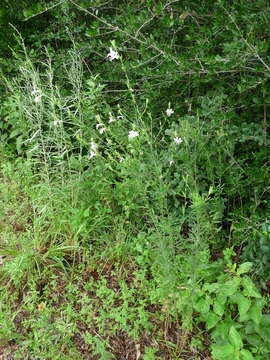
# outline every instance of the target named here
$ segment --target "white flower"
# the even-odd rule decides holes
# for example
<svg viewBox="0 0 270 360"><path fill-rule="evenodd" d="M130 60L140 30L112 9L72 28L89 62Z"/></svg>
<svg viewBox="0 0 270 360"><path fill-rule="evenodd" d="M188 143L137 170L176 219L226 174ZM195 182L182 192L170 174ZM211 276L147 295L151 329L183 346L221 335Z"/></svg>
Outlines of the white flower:
<svg viewBox="0 0 270 360"><path fill-rule="evenodd" d="M169 118L174 112L175 111L171 109L171 108L167 108L169 109L166 109L166 114Z"/></svg>
<svg viewBox="0 0 270 360"><path fill-rule="evenodd" d="M36 96L35 95L34 102L37 104L41 102L41 100L42 94L41 96L41 94Z"/></svg>
<svg viewBox="0 0 270 360"><path fill-rule="evenodd" d="M128 138L131 139L135 138L135 137L139 136L139 133L136 131L131 130L130 132L129 130Z"/></svg>
<svg viewBox="0 0 270 360"><path fill-rule="evenodd" d="M98 145L93 142L92 143L91 141L90 146L93 151L97 150Z"/></svg>
<svg viewBox="0 0 270 360"><path fill-rule="evenodd" d="M96 156L96 153L94 151L90 151L90 152L88 156L89 159L91 159Z"/></svg>
<svg viewBox="0 0 270 360"><path fill-rule="evenodd" d="M119 160L119 162L123 162L124 160L124 158L122 156Z"/></svg>
<svg viewBox="0 0 270 360"><path fill-rule="evenodd" d="M116 121L117 118L118 119L122 119L125 117L121 115L120 115L116 117L116 119L115 119L110 111L109 116L110 114L109 119L108 124L109 122L109 124Z"/></svg>
<svg viewBox="0 0 270 360"><path fill-rule="evenodd" d="M119 59L119 55L117 51L116 51L111 48L110 47L110 51L107 55L108 60L111 61Z"/></svg>
<svg viewBox="0 0 270 360"><path fill-rule="evenodd" d="M31 96L35 96L33 95L38 94L41 92L39 89L35 89L31 92Z"/></svg>
<svg viewBox="0 0 270 360"><path fill-rule="evenodd" d="M178 137L176 137L173 139L176 144L181 144L183 142L182 138Z"/></svg>
<svg viewBox="0 0 270 360"><path fill-rule="evenodd" d="M54 120L53 125L56 126L61 124L62 122L62 120Z"/></svg>
<svg viewBox="0 0 270 360"><path fill-rule="evenodd" d="M42 96L41 91L39 89L35 89L31 92L31 96L34 96L34 101L36 104L40 103Z"/></svg>
<svg viewBox="0 0 270 360"><path fill-rule="evenodd" d="M170 160L169 163L170 167L174 162L173 160Z"/></svg>
<svg viewBox="0 0 270 360"><path fill-rule="evenodd" d="M104 124L100 123L96 125L96 128L99 132L101 134L106 131L106 127L105 129Z"/></svg>
<svg viewBox="0 0 270 360"><path fill-rule="evenodd" d="M110 117L109 115L109 121L108 122L109 124L115 121L115 119L113 117L111 112L109 113Z"/></svg>
<svg viewBox="0 0 270 360"><path fill-rule="evenodd" d="M88 158L91 159L97 155L97 149L98 145L92 141L91 140L90 147L90 151L88 155Z"/></svg>

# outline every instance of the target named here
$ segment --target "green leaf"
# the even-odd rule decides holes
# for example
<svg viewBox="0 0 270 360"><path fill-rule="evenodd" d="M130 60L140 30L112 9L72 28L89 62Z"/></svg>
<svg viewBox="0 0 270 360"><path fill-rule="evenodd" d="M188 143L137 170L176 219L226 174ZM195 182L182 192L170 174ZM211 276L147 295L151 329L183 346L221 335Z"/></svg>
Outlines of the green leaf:
<svg viewBox="0 0 270 360"><path fill-rule="evenodd" d="M208 313L207 315L203 317L204 320L206 324L206 326L208 330L212 328L219 322L220 318L220 317L213 313Z"/></svg>
<svg viewBox="0 0 270 360"><path fill-rule="evenodd" d="M223 360L234 359L234 354L235 350L233 346L230 344L222 345L222 346L215 344L211 346L212 350L212 355L214 359Z"/></svg>
<svg viewBox="0 0 270 360"><path fill-rule="evenodd" d="M84 210L83 213L83 217L85 218L89 217L90 213L90 208L88 208Z"/></svg>
<svg viewBox="0 0 270 360"><path fill-rule="evenodd" d="M234 326L232 326L229 331L229 339L230 343L234 346L235 349L240 350L243 346L243 344L241 336Z"/></svg>
<svg viewBox="0 0 270 360"><path fill-rule="evenodd" d="M244 327L245 333L246 334L253 334L255 331L254 322L250 320L251 321L248 321L245 325L245 329Z"/></svg>
<svg viewBox="0 0 270 360"><path fill-rule="evenodd" d="M247 296L258 298L260 298L262 297L260 293L258 291L255 285L249 277L244 277L242 280L243 289L243 293L246 297Z"/></svg>
<svg viewBox="0 0 270 360"><path fill-rule="evenodd" d="M223 316L225 308L224 303L219 302L217 298L214 302L214 304L213 309L216 314L220 316Z"/></svg>
<svg viewBox="0 0 270 360"><path fill-rule="evenodd" d="M237 301L238 309L240 317L240 321L241 321L241 317L243 317L248 311L251 305L251 300L241 294L239 294Z"/></svg>
<svg viewBox="0 0 270 360"><path fill-rule="evenodd" d="M251 306L249 313L251 319L258 325L259 325L262 318L262 310L261 306L260 306L256 304L255 304Z"/></svg>
<svg viewBox="0 0 270 360"><path fill-rule="evenodd" d="M228 281L223 284L222 289L222 294L225 296L231 296L237 292L239 285L238 279L234 278L236 279L230 280Z"/></svg>
<svg viewBox="0 0 270 360"><path fill-rule="evenodd" d="M21 135L17 137L16 142L16 147L18 154L21 154L22 150L21 151L23 142L23 136Z"/></svg>
<svg viewBox="0 0 270 360"><path fill-rule="evenodd" d="M246 262L242 264L241 264L238 269L237 271L237 275L245 274L246 273L250 272L251 269L253 265L251 262Z"/></svg>
<svg viewBox="0 0 270 360"><path fill-rule="evenodd" d="M255 334L251 335L245 336L245 340L251 345L255 347L258 347L262 345L262 340L259 335Z"/></svg>
<svg viewBox="0 0 270 360"><path fill-rule="evenodd" d="M262 327L260 323L259 325L255 325L255 330L258 335L260 335L261 339L263 339L263 342L268 343L270 343L270 331L269 327Z"/></svg>
<svg viewBox="0 0 270 360"><path fill-rule="evenodd" d="M222 294L218 294L216 298L216 299L220 304L224 305L227 301L227 296L226 296L221 293Z"/></svg>
<svg viewBox="0 0 270 360"><path fill-rule="evenodd" d="M240 351L241 359L242 360L254 360L254 358L251 352L245 349L243 349Z"/></svg>
<svg viewBox="0 0 270 360"><path fill-rule="evenodd" d="M11 139L15 137L22 133L22 130L18 128L17 128L11 132L9 136L10 140Z"/></svg>
<svg viewBox="0 0 270 360"><path fill-rule="evenodd" d="M245 323L249 321L250 319L250 317L249 312L247 312L245 313L240 316L239 315L239 320L241 323Z"/></svg>
<svg viewBox="0 0 270 360"><path fill-rule="evenodd" d="M266 326L264 327L268 326L269 328L270 324L270 315L268 314L263 314L262 317L261 322L262 326Z"/></svg>
<svg viewBox="0 0 270 360"><path fill-rule="evenodd" d="M219 288L219 284L217 283L211 283L213 284L206 283L205 285L204 283L203 290L204 291L209 291L209 293L217 292L217 291Z"/></svg>
<svg viewBox="0 0 270 360"><path fill-rule="evenodd" d="M195 310L202 314L207 313L209 312L210 308L210 306L212 302L211 298L208 296L204 297L206 298L201 298L193 305Z"/></svg>
<svg viewBox="0 0 270 360"><path fill-rule="evenodd" d="M211 335L217 342L221 340L221 339L224 341L228 341L228 336L230 328L234 325L234 323L232 319L227 319L226 317L223 321L219 321L219 322L212 331L212 333Z"/></svg>

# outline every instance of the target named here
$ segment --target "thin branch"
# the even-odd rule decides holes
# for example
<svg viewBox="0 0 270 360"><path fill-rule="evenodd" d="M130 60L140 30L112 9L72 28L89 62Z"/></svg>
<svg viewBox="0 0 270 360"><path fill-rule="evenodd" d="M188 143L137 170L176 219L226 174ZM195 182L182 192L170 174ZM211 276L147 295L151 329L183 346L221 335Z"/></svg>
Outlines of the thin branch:
<svg viewBox="0 0 270 360"><path fill-rule="evenodd" d="M144 27L153 20L156 16L157 15L153 15L153 16L139 27L136 31L136 38L142 29Z"/></svg>
<svg viewBox="0 0 270 360"><path fill-rule="evenodd" d="M47 12L52 9L62 4L68 0L61 0L60 2L53 5L45 9L40 12L30 16L30 17L27 18L22 21L28 21L30 19L40 15Z"/></svg>
<svg viewBox="0 0 270 360"><path fill-rule="evenodd" d="M73 0L69 0L69 2L82 11L93 17L100 22L113 29L117 30L131 39L143 45L148 46L164 56L168 58L173 61L173 62L179 66L181 64L175 58L156 46L152 44L147 43L147 42L142 40L137 37L132 35L126 31L120 28L109 23L92 12L88 10L83 8L75 2Z"/></svg>
<svg viewBox="0 0 270 360"><path fill-rule="evenodd" d="M233 17L226 8L224 8L221 4L221 6L227 14L238 31L242 39L250 50L254 53L259 60L270 73L270 68L261 57L254 46L249 43L244 37L241 32L241 30L238 25L235 21Z"/></svg>

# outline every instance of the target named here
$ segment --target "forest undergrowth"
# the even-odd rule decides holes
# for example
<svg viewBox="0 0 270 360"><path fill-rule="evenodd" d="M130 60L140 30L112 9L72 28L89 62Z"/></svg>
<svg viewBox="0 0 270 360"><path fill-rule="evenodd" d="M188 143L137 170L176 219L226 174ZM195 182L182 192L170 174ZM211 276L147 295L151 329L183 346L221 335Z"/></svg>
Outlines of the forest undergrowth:
<svg viewBox="0 0 270 360"><path fill-rule="evenodd" d="M0 24L3 30L0 36L1 83L0 102L0 359L7 359L176 360L268 360L270 355L270 316L269 312L270 266L269 144L270 8L268 1L162 1L88 1L84 0L13 2L5 1L0 7Z"/></svg>

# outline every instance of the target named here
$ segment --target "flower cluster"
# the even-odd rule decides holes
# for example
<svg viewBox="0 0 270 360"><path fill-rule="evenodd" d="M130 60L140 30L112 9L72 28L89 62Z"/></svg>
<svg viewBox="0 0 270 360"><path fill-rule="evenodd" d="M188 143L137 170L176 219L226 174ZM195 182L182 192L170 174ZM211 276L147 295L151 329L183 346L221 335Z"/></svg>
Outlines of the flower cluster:
<svg viewBox="0 0 270 360"><path fill-rule="evenodd" d="M89 159L91 159L97 155L97 144L91 142L90 146ZM114 60L119 58L119 54L111 48L110 47L110 52L107 56L110 61ZM106 126L101 122L96 123L96 128L100 134L103 134L106 130ZM138 131L134 130L130 130L128 133L128 139L131 140L139 136L140 135ZM123 117L124 116L120 115L116 117L113 116L111 112L110 111L109 116L108 124L110 124L116 121L116 119L122 119ZM183 141L184 140L180 137L176 136L173 139L174 143L178 145L182 143ZM173 113L174 115L174 110L170 107L170 103L169 106L166 110L166 114L169 118ZM120 158L119 162L121 162L125 159L121 158ZM170 163L170 167L173 163L171 159ZM100 119L99 116L98 119Z"/></svg>

